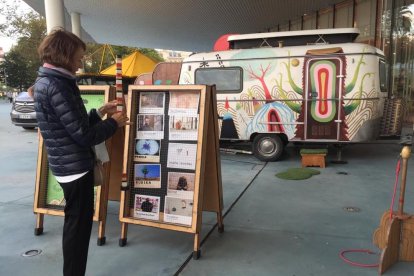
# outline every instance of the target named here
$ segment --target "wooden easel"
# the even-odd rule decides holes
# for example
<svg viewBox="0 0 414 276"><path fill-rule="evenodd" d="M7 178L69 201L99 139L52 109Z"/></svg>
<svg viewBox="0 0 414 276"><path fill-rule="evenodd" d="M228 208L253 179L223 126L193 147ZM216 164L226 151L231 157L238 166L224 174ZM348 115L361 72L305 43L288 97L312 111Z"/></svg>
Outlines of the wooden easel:
<svg viewBox="0 0 414 276"><path fill-rule="evenodd" d="M405 145L401 151L402 163L402 175L399 200L399 207L397 213L391 215L389 210L384 213L381 219L380 227L374 232L373 238L373 242L382 250L379 267L379 274L381 275L393 265L399 261L414 261L414 216L406 214L403 212L407 174L407 166L408 160L411 154L411 145L409 146Z"/></svg>
<svg viewBox="0 0 414 276"><path fill-rule="evenodd" d="M97 187L95 209L93 220L98 222L98 234L97 245L103 245L106 241L105 232L107 208L108 194L109 190L119 191L119 187L121 183L121 179L122 165L120 161L118 148L123 149L123 144L124 136L119 130L112 138L107 140L106 144L111 161L104 165L105 181L104 185ZM48 166L47 155L43 140L39 132L39 141L35 189L34 208L34 212L36 216L36 226L34 232L35 236L43 234L44 215L64 216L64 212L62 207L50 205L46 204L48 177ZM80 92L91 93L98 91L104 95L105 102L112 101L115 97L115 90L109 86L79 86Z"/></svg>
<svg viewBox="0 0 414 276"><path fill-rule="evenodd" d="M121 191L120 215L121 227L121 236L119 242L121 247L126 245L128 225L133 224L142 225L183 232L194 234L193 258L197 260L200 256L200 235L202 223L202 211L207 211L216 212L217 216L218 230L221 234L224 230L222 211L223 207L221 174L219 150L218 129L218 121L216 109L216 100L215 91L213 87L201 85L161 85L151 86L153 85L130 86L127 113L130 119L136 118L136 114L132 110L136 103L139 91L153 91L166 92L195 91L200 93L199 118L196 165L195 174L195 183L191 226L170 223L163 221L164 212L160 212L160 219L156 221L140 219L133 217L133 208L129 205L131 194L130 189L133 179L131 179L131 167L133 164L131 156L135 132L133 125L127 125L126 128L123 172L128 176L128 186Z"/></svg>

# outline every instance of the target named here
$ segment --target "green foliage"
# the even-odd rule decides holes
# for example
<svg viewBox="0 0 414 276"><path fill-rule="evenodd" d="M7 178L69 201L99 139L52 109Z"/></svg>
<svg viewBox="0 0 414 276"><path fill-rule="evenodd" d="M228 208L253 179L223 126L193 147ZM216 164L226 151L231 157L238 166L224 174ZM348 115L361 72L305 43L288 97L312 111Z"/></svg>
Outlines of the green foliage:
<svg viewBox="0 0 414 276"><path fill-rule="evenodd" d="M115 61L110 52L107 46L99 44L93 43L87 43L84 59L84 69L85 73L94 73L98 74L101 70L114 63Z"/></svg>
<svg viewBox="0 0 414 276"><path fill-rule="evenodd" d="M157 62L161 62L165 61L161 55L155 50L150 48L138 48L138 51L155 61Z"/></svg>
<svg viewBox="0 0 414 276"><path fill-rule="evenodd" d="M45 19L33 11L22 13L19 10L19 3L15 0L11 5L9 1L4 1L0 1L0 14L6 17L6 23L0 24L0 34L16 39L17 43L9 52L5 57L5 61L3 65L6 71L7 77L7 84L12 87L19 88L19 90L24 90L31 86L35 80L37 75L37 70L40 64L37 52L37 47L46 35L46 24Z"/></svg>
<svg viewBox="0 0 414 276"><path fill-rule="evenodd" d="M6 75L5 71L4 66L3 67L1 63L0 65L0 84L4 83L4 85L6 81L5 80L5 75Z"/></svg>
<svg viewBox="0 0 414 276"><path fill-rule="evenodd" d="M33 11L27 12L22 12L19 8L19 1L14 1L0 0L0 14L6 18L6 22L0 25L0 34L4 36L16 39L17 43L5 57L5 63L1 66L5 67L7 74L7 85L24 90L33 84L36 78L38 68L41 64L38 56L37 49L43 39L46 35L46 23L45 19ZM102 44L88 43L84 62L85 72L92 73L97 73L115 63L114 56L118 55L125 56L137 50L156 61L163 61L163 59L154 49L119 46L107 46L104 53ZM111 55L110 47L113 51Z"/></svg>
<svg viewBox="0 0 414 276"><path fill-rule="evenodd" d="M156 50L147 48L141 48L122 46L110 45L91 43L87 43L87 47L84 62L84 69L86 73L93 73L97 74L101 71L115 63L115 56L119 55L124 58L126 56L136 51L138 51L143 54L157 62L164 61L164 60Z"/></svg>
<svg viewBox="0 0 414 276"><path fill-rule="evenodd" d="M300 150L300 154L327 154L328 150L326 148L312 149L305 149L305 148Z"/></svg>
<svg viewBox="0 0 414 276"><path fill-rule="evenodd" d="M12 49L6 57L4 63L0 66L5 70L7 77L7 85L11 87L17 88L21 91L25 90L33 84L35 77L29 74L31 73L29 70L30 65L25 61L25 57L18 51Z"/></svg>

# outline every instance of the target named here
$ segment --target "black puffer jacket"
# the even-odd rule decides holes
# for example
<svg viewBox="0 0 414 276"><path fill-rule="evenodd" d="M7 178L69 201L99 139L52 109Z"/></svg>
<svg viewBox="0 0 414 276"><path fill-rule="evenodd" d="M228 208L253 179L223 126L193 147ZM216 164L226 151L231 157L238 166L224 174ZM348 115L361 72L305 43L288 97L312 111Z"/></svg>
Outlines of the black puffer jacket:
<svg viewBox="0 0 414 276"><path fill-rule="evenodd" d="M37 79L34 88L35 107L38 124L47 151L49 164L50 168L55 176L64 176L76 174L91 170L94 163L94 155L91 147L104 141L113 135L117 129L117 122L111 118L102 121L94 108L88 115L81 98L79 89L78 89L75 78L52 69L40 67Z"/></svg>

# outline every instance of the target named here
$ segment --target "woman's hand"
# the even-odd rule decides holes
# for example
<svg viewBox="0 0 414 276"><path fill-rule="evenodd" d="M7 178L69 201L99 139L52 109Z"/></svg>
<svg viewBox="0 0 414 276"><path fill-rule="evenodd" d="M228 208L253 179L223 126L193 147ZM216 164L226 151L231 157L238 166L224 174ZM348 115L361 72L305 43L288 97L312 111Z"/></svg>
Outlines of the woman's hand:
<svg viewBox="0 0 414 276"><path fill-rule="evenodd" d="M113 114L111 118L113 118L117 123L119 128L120 127L121 127L126 125L128 120L129 120L128 116L127 118L124 112L118 112L114 114Z"/></svg>
<svg viewBox="0 0 414 276"><path fill-rule="evenodd" d="M116 107L117 105L117 100L114 100L107 103L98 109L102 116L103 116L107 114L110 116L116 113L117 111Z"/></svg>

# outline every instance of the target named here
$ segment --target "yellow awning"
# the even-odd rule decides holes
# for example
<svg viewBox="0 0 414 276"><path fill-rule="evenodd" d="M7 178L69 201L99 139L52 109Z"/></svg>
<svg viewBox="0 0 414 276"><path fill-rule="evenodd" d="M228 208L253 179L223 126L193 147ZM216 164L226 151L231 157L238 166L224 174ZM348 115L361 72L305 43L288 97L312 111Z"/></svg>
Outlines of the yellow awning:
<svg viewBox="0 0 414 276"><path fill-rule="evenodd" d="M144 73L152 72L155 67L156 62L146 56L142 54L138 51L136 51L122 59L122 75L126 77L136 77L141 74ZM109 67L101 71L100 74L105 75L109 75L116 76L116 64L114 64Z"/></svg>

